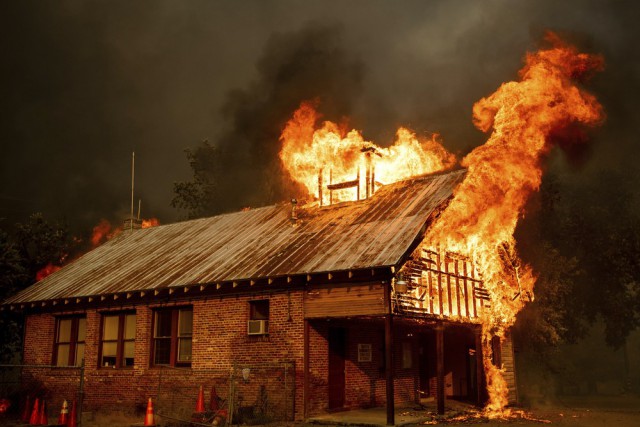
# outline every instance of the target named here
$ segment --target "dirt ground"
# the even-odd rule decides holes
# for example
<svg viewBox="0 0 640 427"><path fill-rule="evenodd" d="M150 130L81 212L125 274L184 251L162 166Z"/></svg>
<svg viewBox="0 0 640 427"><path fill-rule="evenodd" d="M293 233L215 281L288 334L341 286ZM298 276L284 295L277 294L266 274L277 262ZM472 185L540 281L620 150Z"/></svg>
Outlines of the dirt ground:
<svg viewBox="0 0 640 427"><path fill-rule="evenodd" d="M553 403L539 404L535 405L530 408L518 408L513 411L517 414L511 418L503 420L489 420L466 414L453 414L444 419L434 416L432 420L424 423L408 425L414 427L429 425L501 427L510 426L538 426L549 424L559 426L594 427L640 427L640 396L617 396L613 397L601 396L559 397ZM117 413L104 413L100 414L88 414L82 427L129 427L135 424L142 425L143 420ZM270 424L270 426L286 425L293 427L318 427L319 424L289 423L287 424ZM8 418L0 419L0 426L24 426Z"/></svg>
<svg viewBox="0 0 640 427"><path fill-rule="evenodd" d="M558 398L552 403L534 405L530 408L522 409L523 415L504 420L468 419L458 420L454 418L440 423L449 426L466 426L475 425L487 427L504 427L508 425L521 426L540 426L546 424L561 426L600 427L640 427L640 396L577 396Z"/></svg>

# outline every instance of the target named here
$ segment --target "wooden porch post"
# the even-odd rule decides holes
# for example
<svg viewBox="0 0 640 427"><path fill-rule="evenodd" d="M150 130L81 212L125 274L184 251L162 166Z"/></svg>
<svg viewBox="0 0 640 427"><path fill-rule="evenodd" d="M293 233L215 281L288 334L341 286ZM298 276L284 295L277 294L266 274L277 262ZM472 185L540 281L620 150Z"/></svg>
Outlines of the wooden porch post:
<svg viewBox="0 0 640 427"><path fill-rule="evenodd" d="M483 405L484 385L483 380L484 366L484 362L482 344L482 331L480 326L475 331L475 343L476 365L476 373L477 395L476 399L478 407Z"/></svg>
<svg viewBox="0 0 640 427"><path fill-rule="evenodd" d="M436 327L436 332L437 374L437 413L441 415L445 413L445 401L444 378L444 335L443 337L444 326L439 322Z"/></svg>
<svg viewBox="0 0 640 427"><path fill-rule="evenodd" d="M309 406L309 385L310 381L309 376L309 367L310 363L309 358L309 320L305 318L304 323L304 333L303 341L304 339L303 358L304 358L303 365L303 408L303 416L305 420L308 418Z"/></svg>
<svg viewBox="0 0 640 427"><path fill-rule="evenodd" d="M386 386L387 418L387 425L395 425L395 411L394 388L394 374L393 351L393 328L392 315L387 313L385 320L385 352Z"/></svg>

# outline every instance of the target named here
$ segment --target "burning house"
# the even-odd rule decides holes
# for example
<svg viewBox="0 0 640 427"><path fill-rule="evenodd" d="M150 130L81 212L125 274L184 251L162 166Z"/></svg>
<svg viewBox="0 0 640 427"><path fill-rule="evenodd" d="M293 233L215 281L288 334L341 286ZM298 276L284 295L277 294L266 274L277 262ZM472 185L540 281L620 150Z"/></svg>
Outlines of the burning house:
<svg viewBox="0 0 640 427"><path fill-rule="evenodd" d="M244 412L274 413L276 407L290 419L303 419L326 411L387 405L387 423L394 424L394 405L434 396L439 413L444 412L445 399L455 397L485 405L488 416L504 415L506 405L517 400L513 350L508 333L518 311L533 297L534 272L518 258L513 233L529 196L540 186L544 159L553 145L552 134L573 124L594 125L602 119L601 107L595 98L578 87L574 80L601 66L601 58L579 53L552 37L552 48L528 55L519 81L506 83L474 106L474 121L479 130L493 131L486 143L472 151L454 171L455 158L434 139L424 140L401 128L393 145L384 149L364 140L360 133L326 121L318 127L319 116L312 104L303 103L283 129L281 157L284 171L310 196L311 202L282 204L146 229L126 231L4 302L4 307L25 312L24 363L46 366L30 373L61 397L70 380L64 370L82 364L83 402L91 408L112 404L141 405L151 396L171 407L182 405L192 406L198 385L212 386L231 404L238 401L241 386ZM265 366L279 366L268 382Z"/></svg>
<svg viewBox="0 0 640 427"><path fill-rule="evenodd" d="M490 299L470 261L450 253L418 250L427 229L465 176L465 169L452 172L416 177L380 188L367 199L324 206L284 204L152 228L126 231L5 302L6 307L25 310L26 322L24 364L58 366L34 372L55 396L64 396L69 380L64 367L84 364L84 404L91 409L113 404L142 405L149 396L157 397L162 368L171 367L171 382L195 385L210 382L212 370L228 371L235 364L256 366L266 363L290 363L291 414L300 419L335 409L388 405L392 420L394 403L416 402L425 397L436 397L443 409L445 396L462 398L481 403L484 395L479 318ZM513 372L511 347L502 345L502 362ZM229 393L224 382L217 384L219 395Z"/></svg>

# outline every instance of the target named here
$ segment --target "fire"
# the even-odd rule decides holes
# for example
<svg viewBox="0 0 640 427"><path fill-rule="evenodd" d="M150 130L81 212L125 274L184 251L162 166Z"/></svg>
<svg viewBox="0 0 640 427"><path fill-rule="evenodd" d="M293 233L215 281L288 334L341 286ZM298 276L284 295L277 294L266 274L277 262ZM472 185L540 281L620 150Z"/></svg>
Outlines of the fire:
<svg viewBox="0 0 640 427"><path fill-rule="evenodd" d="M61 269L61 267L53 264L54 263L49 263L44 267L37 272L36 275L36 281L39 281L43 279L53 273Z"/></svg>
<svg viewBox="0 0 640 427"><path fill-rule="evenodd" d="M156 218L151 218L149 219L143 219L141 224L141 228L149 228L159 226L160 224L159 220Z"/></svg>
<svg viewBox="0 0 640 427"><path fill-rule="evenodd" d="M397 130L395 142L389 148L382 148L371 142L365 140L360 132L356 130L347 131L336 123L326 121L319 127L315 127L320 117L313 102L303 102L286 125L281 136L282 146L280 157L285 168L294 180L302 184L312 196L323 204L329 200L327 186L338 183L353 182L357 195L366 193L362 191L366 186L367 174L371 173L372 188L417 175L440 171L451 167L455 162L455 157L447 151L437 140L437 135L433 135L430 139L419 138L416 134L404 127ZM335 190L331 196L334 201L354 200L354 190L350 189Z"/></svg>
<svg viewBox="0 0 640 427"><path fill-rule="evenodd" d="M112 226L110 222L105 219L101 219L99 223L95 227L94 225L91 240L92 248L96 247L105 241L111 238L113 234Z"/></svg>
<svg viewBox="0 0 640 427"><path fill-rule="evenodd" d="M603 118L602 107L593 96L577 86L575 81L590 72L601 69L603 64L601 57L580 53L573 47L564 44L551 33L547 40L553 44L551 48L528 54L519 81L505 83L493 94L477 102L473 108L473 123L484 132L493 131L486 143L474 150L462 160L462 165L468 169L467 177L456 190L453 199L430 229L425 240L434 246L444 247L472 257L476 262L485 286L492 296L491 308L483 314L483 334L486 343L492 335L503 336L505 330L515 322L515 317L527 298L532 300L535 277L531 269L520 261L515 249L514 231L529 196L540 187L543 169L543 162L553 145L551 135L570 125L597 125ZM502 416L507 392L501 372L490 363L490 346L485 346L484 354L488 389L490 398L487 408L489 415Z"/></svg>
<svg viewBox="0 0 640 427"><path fill-rule="evenodd" d="M503 337L506 331L515 321L516 315L526 302L533 299L533 290L536 279L532 269L520 260L516 250L514 232L529 197L538 190L541 183L544 161L554 145L554 137L563 134L573 126L595 126L603 120L603 109L594 96L584 91L577 83L604 66L601 56L579 53L575 47L566 44L550 32L547 37L550 47L526 55L524 67L519 71L519 80L505 83L493 94L477 102L473 107L473 122L480 131L491 133L486 143L469 153L460 163L468 170L465 179L454 192L454 197L430 228L419 250L436 250L440 248L472 259L491 298L490 306L482 311L480 319L483 331L483 355L489 400L484 414L490 418L506 416L511 412L506 410L508 389L500 367L493 366L491 340L493 336ZM375 175L373 187L416 175L447 169L455 163L455 158L442 147L435 137L425 141L404 127L398 130L394 144L388 148L381 148L363 138L359 130L346 131L343 127L328 121L316 128L319 116L313 103L303 102L281 133L282 147L280 154L285 170L322 204L328 196L322 192L327 184L353 182L358 190L362 187L362 169ZM349 188L331 196L339 201L353 198L353 190Z"/></svg>

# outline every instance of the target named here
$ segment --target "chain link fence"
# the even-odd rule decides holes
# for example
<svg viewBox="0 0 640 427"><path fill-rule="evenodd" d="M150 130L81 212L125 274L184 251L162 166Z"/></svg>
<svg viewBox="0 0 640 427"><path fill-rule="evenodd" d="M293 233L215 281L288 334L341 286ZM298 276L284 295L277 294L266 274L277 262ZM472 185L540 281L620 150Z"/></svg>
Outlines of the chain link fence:
<svg viewBox="0 0 640 427"><path fill-rule="evenodd" d="M77 403L77 413L81 415L84 392L84 366L72 367L61 367L49 365L15 364L0 364L0 399L4 399L10 403L2 417L18 419L26 413L30 413L34 405L35 399L46 402L47 415L49 419L57 418L63 401L67 400L70 404L74 399Z"/></svg>
<svg viewBox="0 0 640 427"><path fill-rule="evenodd" d="M164 368L159 372L158 385L155 403L156 414L164 424L170 426L191 425L262 425L273 422L285 422L294 420L295 402L295 366L293 362L249 364L236 363L229 369L194 369ZM201 387L203 391L205 411L201 412L196 411L196 404Z"/></svg>

